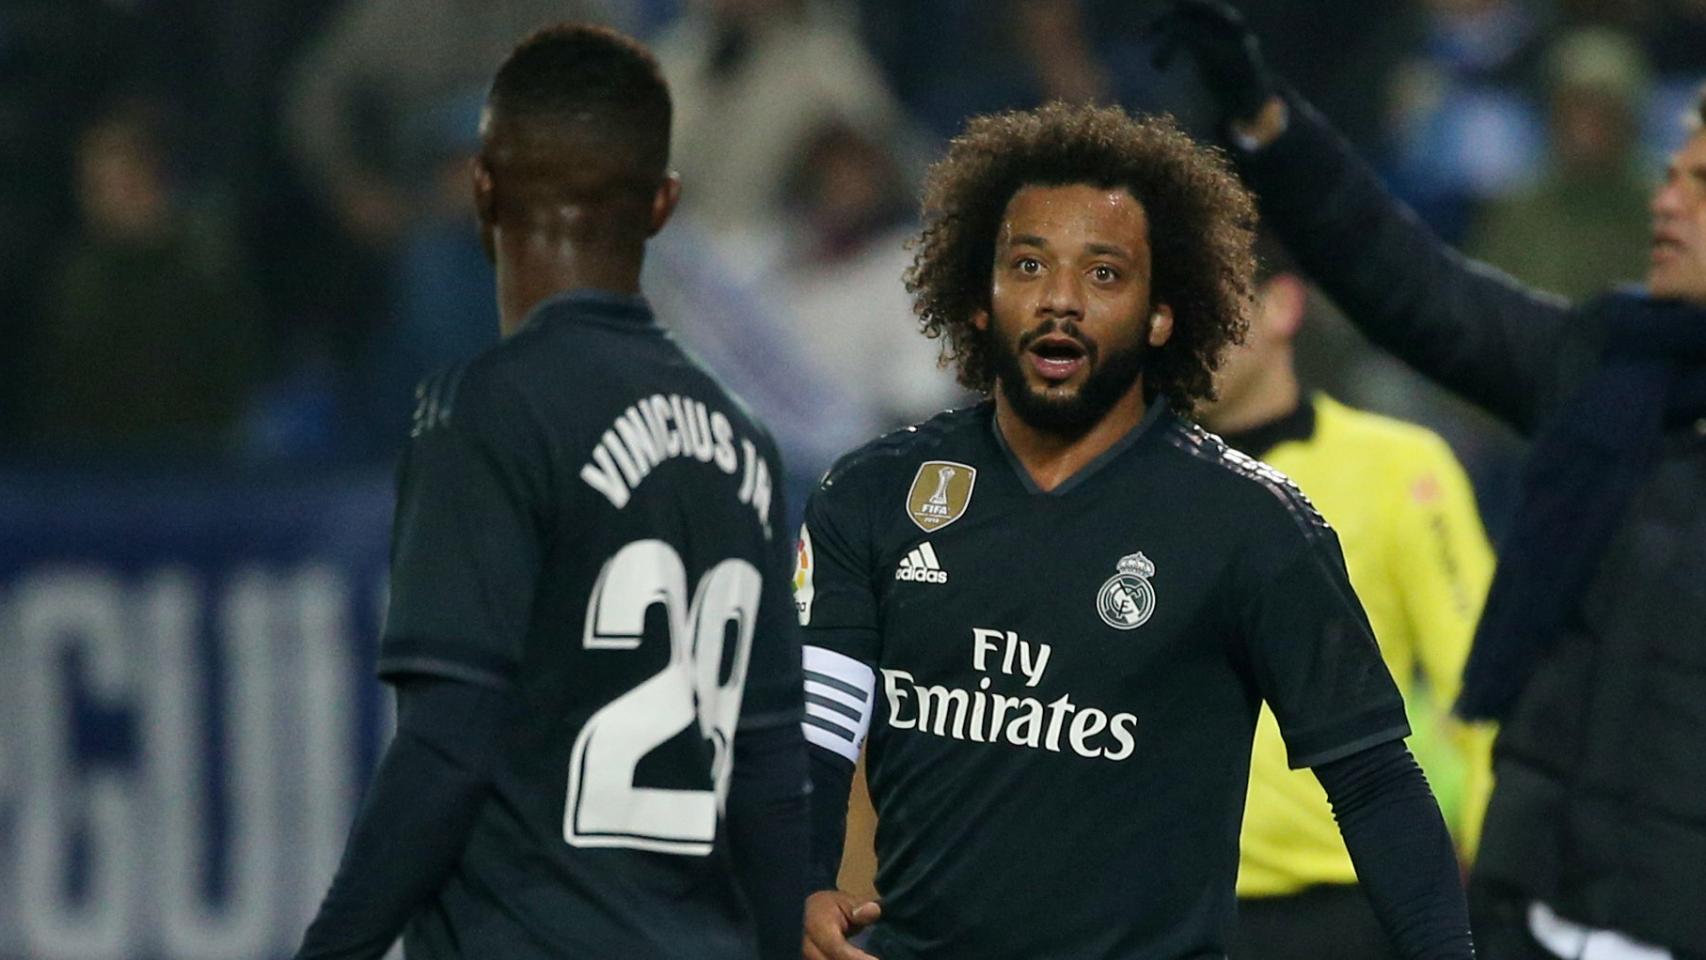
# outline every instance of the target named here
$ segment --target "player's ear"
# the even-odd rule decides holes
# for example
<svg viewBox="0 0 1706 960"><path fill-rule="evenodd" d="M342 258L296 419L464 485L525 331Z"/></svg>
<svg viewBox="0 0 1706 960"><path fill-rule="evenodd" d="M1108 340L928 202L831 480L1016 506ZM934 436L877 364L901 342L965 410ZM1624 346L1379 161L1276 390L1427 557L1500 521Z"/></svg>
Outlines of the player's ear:
<svg viewBox="0 0 1706 960"><path fill-rule="evenodd" d="M987 309L981 308L977 308L972 311L970 319L974 328L980 331L987 331L989 326L989 313Z"/></svg>
<svg viewBox="0 0 1706 960"><path fill-rule="evenodd" d="M659 185L653 196L648 236L654 236L661 230L671 217L679 204L682 184L679 175L670 171Z"/></svg>
<svg viewBox="0 0 1706 960"><path fill-rule="evenodd" d="M1276 338L1289 342L1300 332L1308 306L1308 289L1303 280L1295 274L1281 273L1270 278L1259 286L1256 307L1263 326Z"/></svg>
<svg viewBox="0 0 1706 960"><path fill-rule="evenodd" d="M1156 304L1147 322L1147 342L1152 347L1159 347L1164 345L1170 338L1173 331L1174 317L1170 306L1163 304Z"/></svg>
<svg viewBox="0 0 1706 960"><path fill-rule="evenodd" d="M495 263L496 188L490 165L483 156L477 156L469 163L475 208L482 246L489 261Z"/></svg>

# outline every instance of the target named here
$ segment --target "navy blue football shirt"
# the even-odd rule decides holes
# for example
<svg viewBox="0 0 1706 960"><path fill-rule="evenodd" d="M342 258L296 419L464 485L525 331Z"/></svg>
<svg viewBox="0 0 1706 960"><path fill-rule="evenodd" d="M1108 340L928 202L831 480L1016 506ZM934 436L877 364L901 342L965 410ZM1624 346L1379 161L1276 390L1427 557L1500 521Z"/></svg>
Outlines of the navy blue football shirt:
<svg viewBox="0 0 1706 960"><path fill-rule="evenodd" d="M878 885L884 908L869 950L885 960L1060 957L1159 960L1223 957L1233 916L1239 833L1253 734L1261 700L1274 706L1295 767L1319 765L1408 734L1404 708L1345 572L1336 536L1290 481L1173 414L1163 397L1119 444L1052 491L1039 491L1001 440L990 404L945 414L852 453L833 469L808 505L795 583L806 648L806 736L820 755L851 766L863 745L877 821Z"/></svg>
<svg viewBox="0 0 1706 960"><path fill-rule="evenodd" d="M751 958L757 950L750 910L738 888L722 825L736 730L800 722L800 651L788 581L792 552L779 491L781 468L773 442L737 401L678 347L639 298L579 292L545 302L518 332L469 364L429 381L420 391L412 435L400 469L390 606L378 667L384 677L424 674L511 689L517 705L491 789L456 872L403 938L409 956Z"/></svg>

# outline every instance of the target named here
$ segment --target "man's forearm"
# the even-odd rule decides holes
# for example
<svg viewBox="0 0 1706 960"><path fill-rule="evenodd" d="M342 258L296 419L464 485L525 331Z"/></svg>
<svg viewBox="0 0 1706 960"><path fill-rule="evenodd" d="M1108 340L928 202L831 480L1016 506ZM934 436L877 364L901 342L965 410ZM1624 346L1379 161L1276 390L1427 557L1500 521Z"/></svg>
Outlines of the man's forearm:
<svg viewBox="0 0 1706 960"><path fill-rule="evenodd" d="M735 745L735 769L728 802L728 824L737 877L754 911L762 960L782 960L799 956L804 902L808 892L808 862L803 853L809 846L809 815L806 745L797 723L737 733Z"/></svg>
<svg viewBox="0 0 1706 960"><path fill-rule="evenodd" d="M459 859L489 788L490 762L508 699L504 694L456 681L422 680L403 684L398 691L400 720L396 737L387 749L362 804L334 881L297 954L298 960L364 960L381 957L391 947L412 915L439 890Z"/></svg>
<svg viewBox="0 0 1706 960"><path fill-rule="evenodd" d="M1315 771L1327 793L1362 887L1398 953L1405 960L1470 960L1474 955L1466 905L1453 844L1424 775L1402 742L1394 740L1318 767Z"/></svg>
<svg viewBox="0 0 1706 960"><path fill-rule="evenodd" d="M811 822L809 884L812 891L835 889L845 843L848 804L855 767L840 757L814 747L808 751L811 783Z"/></svg>

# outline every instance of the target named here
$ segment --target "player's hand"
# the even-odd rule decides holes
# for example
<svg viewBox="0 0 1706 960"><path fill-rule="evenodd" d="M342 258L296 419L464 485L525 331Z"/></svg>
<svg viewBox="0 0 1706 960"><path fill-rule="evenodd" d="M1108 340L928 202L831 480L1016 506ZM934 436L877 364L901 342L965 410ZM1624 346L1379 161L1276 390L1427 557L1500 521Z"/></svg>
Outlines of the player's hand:
<svg viewBox="0 0 1706 960"><path fill-rule="evenodd" d="M1255 121L1276 95L1276 85L1261 52L1259 42L1240 12L1221 0L1178 0L1150 24L1149 31L1155 43L1153 63L1163 70L1182 52L1189 54L1197 66L1200 77L1221 110L1221 123L1249 124Z"/></svg>
<svg viewBox="0 0 1706 960"><path fill-rule="evenodd" d="M879 960L854 946L847 941L880 918L881 907L878 901L864 901L838 890L825 890L813 894L806 899L802 951L802 960Z"/></svg>

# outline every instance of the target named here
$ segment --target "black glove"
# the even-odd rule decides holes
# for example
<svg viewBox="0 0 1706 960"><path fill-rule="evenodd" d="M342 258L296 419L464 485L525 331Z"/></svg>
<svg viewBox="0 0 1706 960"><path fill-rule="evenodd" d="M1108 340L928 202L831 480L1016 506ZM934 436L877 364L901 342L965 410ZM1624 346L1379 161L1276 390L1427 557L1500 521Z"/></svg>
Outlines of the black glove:
<svg viewBox="0 0 1706 960"><path fill-rule="evenodd" d="M1221 0L1179 0L1150 24L1149 31L1156 45L1152 60L1157 69L1165 69L1183 49L1189 53L1197 65L1199 74L1221 111L1220 124L1253 120L1276 91L1274 80L1261 53L1259 43L1240 12Z"/></svg>

